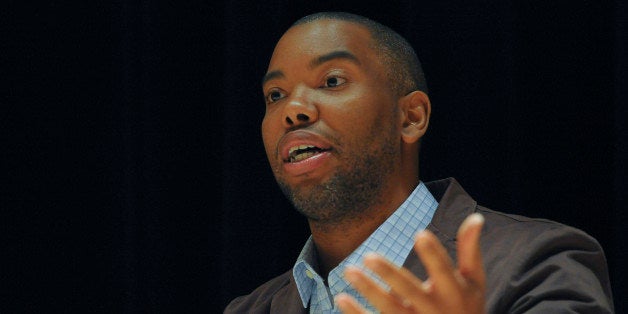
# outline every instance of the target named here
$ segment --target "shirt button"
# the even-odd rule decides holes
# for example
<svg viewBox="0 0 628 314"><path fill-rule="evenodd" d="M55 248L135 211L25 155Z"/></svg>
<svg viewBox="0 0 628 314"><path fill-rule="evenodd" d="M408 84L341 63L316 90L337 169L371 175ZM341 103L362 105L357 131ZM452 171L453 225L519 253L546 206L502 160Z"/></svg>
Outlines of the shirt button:
<svg viewBox="0 0 628 314"><path fill-rule="evenodd" d="M313 279L314 276L313 276L312 272L308 269L306 269L306 275L308 278Z"/></svg>

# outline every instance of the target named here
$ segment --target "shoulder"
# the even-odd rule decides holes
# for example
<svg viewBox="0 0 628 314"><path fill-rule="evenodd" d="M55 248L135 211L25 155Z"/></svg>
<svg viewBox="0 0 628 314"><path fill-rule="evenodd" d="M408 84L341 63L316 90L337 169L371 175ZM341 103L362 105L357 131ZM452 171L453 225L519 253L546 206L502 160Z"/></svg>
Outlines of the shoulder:
<svg viewBox="0 0 628 314"><path fill-rule="evenodd" d="M590 269L606 269L606 258L602 248L596 239L580 229L547 219L533 218L499 212L479 206L475 209L485 217L485 223L481 238L481 244L485 262L497 269L511 269L516 268L520 271L529 270L549 262L564 269L570 266L581 266L586 265Z"/></svg>
<svg viewBox="0 0 628 314"><path fill-rule="evenodd" d="M238 297L231 301L225 309L224 313L269 313L273 300L279 295L286 294L294 284L291 280L292 276L292 269L270 280L258 287L249 294Z"/></svg>
<svg viewBox="0 0 628 314"><path fill-rule="evenodd" d="M486 220L486 233L501 232L507 231L511 232L516 230L519 233L529 234L538 236L538 232L543 231L553 231L580 234L594 241L596 240L592 237L588 236L584 231L555 221L541 218L534 218L492 210L481 206L477 206L475 211L482 214Z"/></svg>
<svg viewBox="0 0 628 314"><path fill-rule="evenodd" d="M532 218L495 211L478 206L476 210L486 218L481 243L485 267L487 271L487 286L492 288L487 297L489 306L509 311L530 311L551 312L562 309L570 309L577 311L604 313L612 312L612 299L606 259L604 252L597 240L582 230L557 222L545 219Z"/></svg>
<svg viewBox="0 0 628 314"><path fill-rule="evenodd" d="M527 253L532 253L540 250L544 252L559 251L563 249L575 249L587 251L604 253L600 245L596 239L582 230L552 220L537 218L532 218L518 215L508 214L478 206L475 210L482 214L486 220L482 236L490 245L493 250L499 248L511 253L515 250L523 248L534 249L533 251L528 250ZM503 243L503 247L499 245Z"/></svg>

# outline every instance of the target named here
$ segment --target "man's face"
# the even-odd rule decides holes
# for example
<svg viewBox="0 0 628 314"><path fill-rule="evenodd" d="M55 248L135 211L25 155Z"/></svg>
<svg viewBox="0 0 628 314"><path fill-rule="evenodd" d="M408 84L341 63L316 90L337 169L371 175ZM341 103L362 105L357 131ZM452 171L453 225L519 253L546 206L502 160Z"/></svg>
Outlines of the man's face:
<svg viewBox="0 0 628 314"><path fill-rule="evenodd" d="M324 19L293 27L279 41L272 56L267 73L264 79L263 90L266 101L266 111L262 124L262 134L267 156L279 185L298 210L311 220L333 221L352 216L377 203L400 158L400 136L401 122L386 70L373 48L368 30L356 24Z"/></svg>

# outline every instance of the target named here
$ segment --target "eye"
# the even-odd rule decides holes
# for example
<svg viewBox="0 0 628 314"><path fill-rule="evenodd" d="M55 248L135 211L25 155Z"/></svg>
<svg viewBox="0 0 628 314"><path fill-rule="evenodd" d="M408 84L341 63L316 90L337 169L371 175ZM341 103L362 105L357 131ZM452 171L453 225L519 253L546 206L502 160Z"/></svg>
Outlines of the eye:
<svg viewBox="0 0 628 314"><path fill-rule="evenodd" d="M273 103L285 97L285 94L278 90L272 90L267 94L266 98L266 102L269 103Z"/></svg>
<svg viewBox="0 0 628 314"><path fill-rule="evenodd" d="M339 86L345 83L346 83L346 79L339 77L335 76L331 76L327 78L326 78L325 82L324 87L329 88L331 88Z"/></svg>

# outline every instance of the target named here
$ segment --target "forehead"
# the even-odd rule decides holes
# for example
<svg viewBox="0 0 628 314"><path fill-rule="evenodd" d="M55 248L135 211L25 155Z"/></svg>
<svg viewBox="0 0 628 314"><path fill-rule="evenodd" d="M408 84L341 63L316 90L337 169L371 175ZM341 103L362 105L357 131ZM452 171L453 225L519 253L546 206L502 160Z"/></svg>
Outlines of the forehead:
<svg viewBox="0 0 628 314"><path fill-rule="evenodd" d="M346 51L354 55L361 61L365 61L373 56L372 42L370 33L366 27L355 23L337 20L323 19L295 26L289 29L281 38L277 44L273 53L269 66L269 70L281 67L283 64L302 59L314 58L328 53L334 51Z"/></svg>

